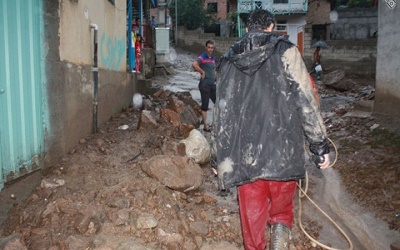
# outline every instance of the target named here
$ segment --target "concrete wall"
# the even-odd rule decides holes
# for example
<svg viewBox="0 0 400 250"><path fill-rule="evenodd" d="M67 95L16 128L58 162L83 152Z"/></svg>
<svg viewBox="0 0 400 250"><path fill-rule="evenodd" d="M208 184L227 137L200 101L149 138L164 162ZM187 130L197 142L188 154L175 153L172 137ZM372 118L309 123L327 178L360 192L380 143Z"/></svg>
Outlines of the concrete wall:
<svg viewBox="0 0 400 250"><path fill-rule="evenodd" d="M363 39L367 39L376 37L377 27L377 8L362 8L356 9L352 8L350 9L343 9L337 10L338 14L338 20L331 24L330 33L330 39L341 39L348 40ZM381 3L384 5L384 2Z"/></svg>
<svg viewBox="0 0 400 250"><path fill-rule="evenodd" d="M376 92L374 109L375 113L388 114L396 117L400 117L400 61L400 30L394 27L399 27L400 23L400 7L398 3L394 9L390 9L384 2L380 2L379 6L378 25L379 34L378 39L376 75Z"/></svg>
<svg viewBox="0 0 400 250"><path fill-rule="evenodd" d="M128 107L135 88L135 81L134 76L126 72L126 12L121 10L126 10L126 0L116 0L114 7L109 1L103 0L43 0L44 6L44 19L45 25L44 36L46 84L49 95L48 100L49 124L46 135L47 166L53 164L58 158L67 152L83 138L87 136L92 132L93 106L93 76L92 69L94 48L93 43L93 32L90 28L90 23L95 23L99 26L98 41L99 82L98 103L98 126L106 121L113 115L121 111L123 107Z"/></svg>
<svg viewBox="0 0 400 250"><path fill-rule="evenodd" d="M376 47L377 39L365 39L363 40L330 40L326 41L330 48L326 49L321 49L321 62L322 66L327 72L340 69L345 70L346 74L370 76L375 76L376 68ZM304 58L308 67L311 71L313 60L313 54L315 49L311 49L310 47L315 41L311 39L311 25L306 25L305 40Z"/></svg>

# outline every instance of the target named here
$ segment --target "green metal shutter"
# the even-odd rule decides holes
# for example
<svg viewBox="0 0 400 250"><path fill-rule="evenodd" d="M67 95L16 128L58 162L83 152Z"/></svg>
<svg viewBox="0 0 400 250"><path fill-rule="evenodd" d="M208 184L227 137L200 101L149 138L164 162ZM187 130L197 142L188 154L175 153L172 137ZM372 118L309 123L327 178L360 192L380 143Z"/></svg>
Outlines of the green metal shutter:
<svg viewBox="0 0 400 250"><path fill-rule="evenodd" d="M42 95L43 85L41 47L42 7L42 0L0 0L0 191L6 182L42 167L42 162L44 150L43 100Z"/></svg>

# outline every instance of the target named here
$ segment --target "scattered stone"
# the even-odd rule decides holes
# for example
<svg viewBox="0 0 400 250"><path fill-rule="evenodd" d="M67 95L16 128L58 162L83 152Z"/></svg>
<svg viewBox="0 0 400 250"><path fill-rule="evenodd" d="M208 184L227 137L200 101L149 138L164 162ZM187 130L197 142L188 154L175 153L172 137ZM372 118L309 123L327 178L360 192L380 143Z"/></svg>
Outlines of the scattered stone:
<svg viewBox="0 0 400 250"><path fill-rule="evenodd" d="M176 243L180 246L183 247L184 243L184 238L181 234L175 233L166 233L163 229L159 228L158 228L156 232L156 236L159 241L162 245L173 245L171 244Z"/></svg>
<svg viewBox="0 0 400 250"><path fill-rule="evenodd" d="M190 222L190 232L194 234L195 235L199 235L205 237L209 232L208 225L204 222L200 221Z"/></svg>
<svg viewBox="0 0 400 250"><path fill-rule="evenodd" d="M156 120L152 115L152 112L147 110L142 110L141 113L137 128L140 129L154 129L158 127L159 126Z"/></svg>
<svg viewBox="0 0 400 250"><path fill-rule="evenodd" d="M70 249L87 249L91 246L90 245L88 241L84 236L76 235L70 235L65 241L65 243L69 250Z"/></svg>
<svg viewBox="0 0 400 250"><path fill-rule="evenodd" d="M157 227L158 223L157 219L153 216L155 215L151 215L147 216L144 216L136 218L135 223L135 227L138 229L148 229Z"/></svg>
<svg viewBox="0 0 400 250"><path fill-rule="evenodd" d="M81 144L85 144L86 142L86 140L84 139L80 139L79 142Z"/></svg>
<svg viewBox="0 0 400 250"><path fill-rule="evenodd" d="M120 198L116 197L111 199L107 202L107 205L112 208L128 208L130 203L128 199Z"/></svg>
<svg viewBox="0 0 400 250"><path fill-rule="evenodd" d="M371 126L370 129L371 131L379 127L381 125L377 124L375 124Z"/></svg>
<svg viewBox="0 0 400 250"><path fill-rule="evenodd" d="M391 243L390 248L392 250L400 250L400 240L398 241L397 241L393 243Z"/></svg>
<svg viewBox="0 0 400 250"><path fill-rule="evenodd" d="M194 237L195 243L199 249L200 248L201 248L203 244L203 241L201 236L196 236Z"/></svg>
<svg viewBox="0 0 400 250"><path fill-rule="evenodd" d="M205 203L210 203L215 204L217 201L217 199L209 195L205 194L203 194L203 199Z"/></svg>
<svg viewBox="0 0 400 250"><path fill-rule="evenodd" d="M117 128L120 130L126 130L130 127L127 125L122 125Z"/></svg>
<svg viewBox="0 0 400 250"><path fill-rule="evenodd" d="M75 222L75 224L74 226L76 230L82 234L84 234L87 230L91 219L91 215L85 214L79 216L78 217Z"/></svg>
<svg viewBox="0 0 400 250"><path fill-rule="evenodd" d="M372 100L359 100L354 103L354 110L360 111L371 112L373 111L374 103L374 101Z"/></svg>
<svg viewBox="0 0 400 250"><path fill-rule="evenodd" d="M189 238L184 242L184 246L183 249L188 250L196 250L197 248L196 244Z"/></svg>
<svg viewBox="0 0 400 250"><path fill-rule="evenodd" d="M57 208L55 202L50 202L52 203L48 203L45 210L42 213L42 217L44 218L51 214L54 214L52 213L56 212Z"/></svg>
<svg viewBox="0 0 400 250"><path fill-rule="evenodd" d="M371 112L359 111L356 110L348 112L343 116L346 117L350 117L365 118L363 119L371 117L372 113Z"/></svg>
<svg viewBox="0 0 400 250"><path fill-rule="evenodd" d="M130 210L126 208L124 209L122 209L117 212L118 217L123 221L126 222L129 220L130 216Z"/></svg>
<svg viewBox="0 0 400 250"><path fill-rule="evenodd" d="M199 249L204 250L216 250L214 249L223 250L238 250L240 249L230 243L225 241L221 241L223 242L214 243L209 245L205 245Z"/></svg>

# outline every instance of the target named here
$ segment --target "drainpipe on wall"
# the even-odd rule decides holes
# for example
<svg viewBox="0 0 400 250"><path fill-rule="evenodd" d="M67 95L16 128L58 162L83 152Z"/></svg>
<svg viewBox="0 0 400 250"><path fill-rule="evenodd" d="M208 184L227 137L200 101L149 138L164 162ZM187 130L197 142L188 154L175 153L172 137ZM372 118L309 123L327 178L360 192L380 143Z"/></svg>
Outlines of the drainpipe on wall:
<svg viewBox="0 0 400 250"><path fill-rule="evenodd" d="M93 133L97 133L97 127L98 99L98 60L97 53L98 43L97 38L98 28L97 24L92 23L90 26L91 29L94 29L94 61L92 69L93 75L94 87L94 91L93 110Z"/></svg>

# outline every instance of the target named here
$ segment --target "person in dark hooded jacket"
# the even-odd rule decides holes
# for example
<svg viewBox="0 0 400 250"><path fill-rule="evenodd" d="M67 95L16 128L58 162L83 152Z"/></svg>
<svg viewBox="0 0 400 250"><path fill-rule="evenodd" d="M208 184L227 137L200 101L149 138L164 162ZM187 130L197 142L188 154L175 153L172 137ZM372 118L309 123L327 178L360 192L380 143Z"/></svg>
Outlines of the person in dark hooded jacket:
<svg viewBox="0 0 400 250"><path fill-rule="evenodd" d="M296 181L305 177L305 160L304 145L308 140L310 151L321 159L320 168L325 170L330 163L326 130L314 94L307 69L297 48L281 34L272 32L275 24L272 14L264 9L251 12L248 21L248 33L231 47L221 58L217 67L218 72L216 102L214 110L215 127L214 128L216 157L218 161L218 177L220 188L225 189L237 186L243 238L245 249L264 249L268 246L265 231L267 224L271 226L271 249L288 249L290 233L293 221L293 199L296 188Z"/></svg>

